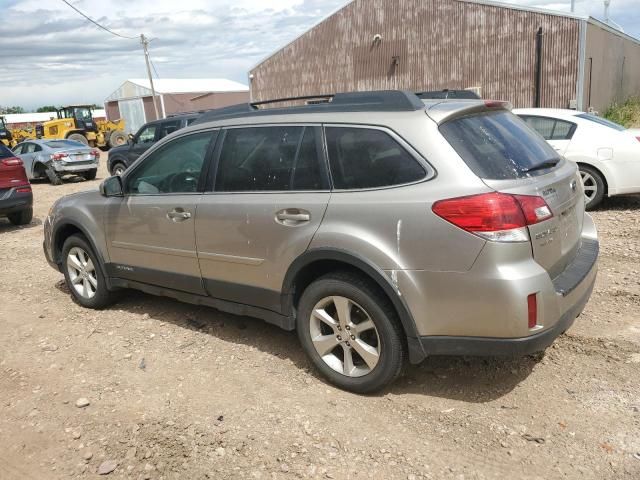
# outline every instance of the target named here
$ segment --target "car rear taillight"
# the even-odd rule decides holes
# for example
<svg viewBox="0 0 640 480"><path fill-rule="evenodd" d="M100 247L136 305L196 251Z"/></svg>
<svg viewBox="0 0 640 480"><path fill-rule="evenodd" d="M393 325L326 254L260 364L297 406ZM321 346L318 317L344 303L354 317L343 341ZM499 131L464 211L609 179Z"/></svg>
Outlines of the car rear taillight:
<svg viewBox="0 0 640 480"><path fill-rule="evenodd" d="M543 198L535 196L506 194L497 192L448 199L435 202L432 207L433 212L445 220L467 231L492 241L511 242L529 241L529 235L526 227L550 219L553 215Z"/></svg>
<svg viewBox="0 0 640 480"><path fill-rule="evenodd" d="M92 155L97 158L101 157L100 156L100 151L95 149L91 151L91 155Z"/></svg>
<svg viewBox="0 0 640 480"><path fill-rule="evenodd" d="M52 160L60 160L66 157L68 157L68 154L66 153L55 153L50 156Z"/></svg>
<svg viewBox="0 0 640 480"><path fill-rule="evenodd" d="M14 157L10 157L2 160L0 160L0 164L7 167L14 167L23 165L23 163L21 159Z"/></svg>
<svg viewBox="0 0 640 480"><path fill-rule="evenodd" d="M537 294L531 294L527 297L528 313L528 328L530 329L534 328L537 324Z"/></svg>

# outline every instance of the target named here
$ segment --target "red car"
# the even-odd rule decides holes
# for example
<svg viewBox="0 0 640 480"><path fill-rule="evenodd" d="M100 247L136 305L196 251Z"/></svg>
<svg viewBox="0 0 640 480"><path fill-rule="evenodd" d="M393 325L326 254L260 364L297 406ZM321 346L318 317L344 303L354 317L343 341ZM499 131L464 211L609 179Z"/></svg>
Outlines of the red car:
<svg viewBox="0 0 640 480"><path fill-rule="evenodd" d="M30 223L32 219L33 211L32 207L33 203L32 189L23 166L23 162L13 154L10 150L0 143L0 217L6 216L13 225L24 225Z"/></svg>

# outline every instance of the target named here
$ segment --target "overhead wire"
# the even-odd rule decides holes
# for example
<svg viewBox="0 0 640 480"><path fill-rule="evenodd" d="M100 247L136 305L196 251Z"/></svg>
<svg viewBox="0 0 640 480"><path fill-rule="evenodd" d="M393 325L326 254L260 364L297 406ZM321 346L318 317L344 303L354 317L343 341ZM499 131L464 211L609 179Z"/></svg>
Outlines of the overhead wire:
<svg viewBox="0 0 640 480"><path fill-rule="evenodd" d="M124 39L135 40L139 37L133 37L122 35L118 33L113 31L97 22L87 15L85 14L76 7L66 0L60 0L64 3L95 25L113 35Z"/></svg>

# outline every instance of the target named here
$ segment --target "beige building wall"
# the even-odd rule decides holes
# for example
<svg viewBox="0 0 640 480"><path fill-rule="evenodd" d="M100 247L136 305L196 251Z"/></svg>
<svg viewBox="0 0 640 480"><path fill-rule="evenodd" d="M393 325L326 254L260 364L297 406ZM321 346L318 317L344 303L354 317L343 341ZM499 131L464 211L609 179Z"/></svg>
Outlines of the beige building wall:
<svg viewBox="0 0 640 480"><path fill-rule="evenodd" d="M601 114L612 104L622 102L631 96L640 96L640 41L627 36L614 33L606 26L590 20L586 26L586 38L584 80L583 109L591 107Z"/></svg>
<svg viewBox="0 0 640 480"><path fill-rule="evenodd" d="M542 73L541 106L567 108L576 97L580 20L564 16L520 10L461 0L355 0L255 67L250 73L252 101L359 90L392 89L406 89L414 91L479 87L484 98L509 100L517 107L533 107L535 94L536 31L542 26L544 38Z"/></svg>

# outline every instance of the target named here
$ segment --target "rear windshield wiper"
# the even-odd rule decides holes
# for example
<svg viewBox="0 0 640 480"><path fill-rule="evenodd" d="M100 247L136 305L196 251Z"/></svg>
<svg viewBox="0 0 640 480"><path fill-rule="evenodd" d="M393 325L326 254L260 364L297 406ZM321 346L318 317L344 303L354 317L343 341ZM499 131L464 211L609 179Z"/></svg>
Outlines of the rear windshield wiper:
<svg viewBox="0 0 640 480"><path fill-rule="evenodd" d="M548 169L553 167L557 165L560 161L559 159L550 159L533 166L524 170L525 171L522 172L527 173L539 170Z"/></svg>

